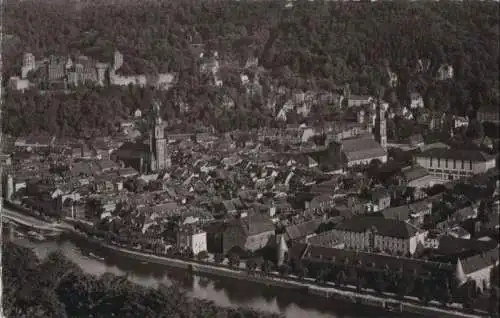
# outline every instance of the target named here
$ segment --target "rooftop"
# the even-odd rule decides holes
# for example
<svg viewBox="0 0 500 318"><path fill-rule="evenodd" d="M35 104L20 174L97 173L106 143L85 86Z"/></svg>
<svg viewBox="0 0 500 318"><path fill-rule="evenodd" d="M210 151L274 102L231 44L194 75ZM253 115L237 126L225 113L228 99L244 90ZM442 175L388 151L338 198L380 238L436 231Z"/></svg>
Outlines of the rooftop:
<svg viewBox="0 0 500 318"><path fill-rule="evenodd" d="M357 138L346 139L341 142L342 150L346 157L348 161L353 161L367 159L375 157L380 157L385 155L388 153L370 136L362 136Z"/></svg>
<svg viewBox="0 0 500 318"><path fill-rule="evenodd" d="M289 240L294 240L302 238L310 234L314 233L321 223L321 219L316 219L310 221L297 224L288 226L285 230L286 234L286 239Z"/></svg>
<svg viewBox="0 0 500 318"><path fill-rule="evenodd" d="M479 150L459 149L433 148L435 149L430 149L415 156L418 157L429 157L445 159L459 160L463 160L477 162L483 162L491 160L495 158L495 157Z"/></svg>
<svg viewBox="0 0 500 318"><path fill-rule="evenodd" d="M361 233L370 230L376 231L381 236L396 238L402 238L406 239L415 236L418 231L418 229L401 220L387 219L375 216L354 216L340 224L336 229L344 231Z"/></svg>
<svg viewBox="0 0 500 318"><path fill-rule="evenodd" d="M290 255L295 258L304 258L321 259L327 262L340 264L346 262L355 263L353 262L358 262L364 266L375 265L376 269L380 270L387 268L394 270L398 270L402 268L406 271L426 272L431 268L439 268L452 271L455 267L451 264L426 261L418 259L413 259L402 257L396 257L388 255L361 252L357 251L321 246L315 246L307 244L302 244L298 243L293 245L290 251Z"/></svg>
<svg viewBox="0 0 500 318"><path fill-rule="evenodd" d="M419 165L414 165L416 166L406 167L402 169L402 172L407 181L410 182L421 178L429 175L429 172L424 168Z"/></svg>

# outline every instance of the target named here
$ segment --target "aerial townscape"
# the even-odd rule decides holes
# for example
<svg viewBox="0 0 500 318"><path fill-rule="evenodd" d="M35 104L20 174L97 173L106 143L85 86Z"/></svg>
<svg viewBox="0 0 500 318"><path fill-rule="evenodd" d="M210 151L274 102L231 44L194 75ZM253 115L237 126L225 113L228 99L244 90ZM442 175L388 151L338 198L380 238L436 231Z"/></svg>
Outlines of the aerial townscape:
<svg viewBox="0 0 500 318"><path fill-rule="evenodd" d="M496 1L385 2L287 1L62 1L6 0L2 31L0 166L2 205L2 304L5 317L403 317L498 317L499 283L500 152L499 5Z"/></svg>

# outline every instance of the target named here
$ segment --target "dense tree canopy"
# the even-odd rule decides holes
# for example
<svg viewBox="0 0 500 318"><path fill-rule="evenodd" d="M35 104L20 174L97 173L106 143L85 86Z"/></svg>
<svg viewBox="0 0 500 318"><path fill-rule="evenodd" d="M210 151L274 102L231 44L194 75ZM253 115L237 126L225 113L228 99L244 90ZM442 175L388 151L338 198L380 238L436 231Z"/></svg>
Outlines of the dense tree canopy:
<svg viewBox="0 0 500 318"><path fill-rule="evenodd" d="M191 0L187 1L152 1L136 2L126 5L95 1L72 3L9 1L6 7L6 33L12 35L5 49L5 78L19 73L23 53L29 51L39 59L50 54L65 54L78 51L109 62L114 50L119 49L125 56L124 71L133 73L174 71L182 74L175 92L163 97L173 104L176 97L183 97L192 109L186 116L193 125L198 122L224 129L252 127L269 123L270 114L262 107L266 92L259 99L242 97L240 84L232 72L250 56L256 56L267 71L261 78L262 83L281 83L291 88L330 89L350 82L353 93L368 93L376 95L388 82L387 66L399 76L399 85L395 89L399 103L405 103L412 91L420 92L429 108L444 109L448 106L461 115L484 104L496 105L499 101L498 79L499 49L498 43L499 31L498 4L493 2L382 2L372 3L308 1L298 1L289 9L283 1L240 1L236 2ZM226 84L223 89L212 88L198 75L193 44L202 44L209 50L217 50L225 67L223 76ZM444 63L452 64L456 73L453 80L435 81L437 69ZM51 109L52 116L75 121L80 116L53 105ZM217 109L222 94L231 96L236 104L236 110L228 111ZM428 71L416 72L418 59L430 61ZM21 117L36 111L30 108L14 114ZM73 104L68 101L60 104L72 108ZM59 123L58 132L68 133ZM98 121L97 128L102 129L103 123ZM181 116L172 112L171 117Z"/></svg>
<svg viewBox="0 0 500 318"><path fill-rule="evenodd" d="M53 253L41 262L31 250L8 243L4 243L2 248L3 266L3 300L4 312L7 317L113 317L138 317L142 318L151 317L157 318L162 317L219 317L223 318L244 317L279 317L279 315L268 314L245 309L226 309L218 307L213 302L188 298L184 293L174 286L163 286L158 289L148 289L135 285L123 277L118 277L111 274L105 274L99 278L85 273L75 264L70 262L60 253Z"/></svg>

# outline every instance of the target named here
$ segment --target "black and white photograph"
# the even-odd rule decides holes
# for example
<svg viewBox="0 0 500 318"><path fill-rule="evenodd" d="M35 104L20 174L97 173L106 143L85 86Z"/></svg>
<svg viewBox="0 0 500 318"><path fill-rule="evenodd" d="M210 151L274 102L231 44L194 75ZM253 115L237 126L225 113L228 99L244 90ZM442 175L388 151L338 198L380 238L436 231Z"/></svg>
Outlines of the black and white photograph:
<svg viewBox="0 0 500 318"><path fill-rule="evenodd" d="M0 318L499 318L500 170L500 2L496 0L111 0L0 0Z"/></svg>

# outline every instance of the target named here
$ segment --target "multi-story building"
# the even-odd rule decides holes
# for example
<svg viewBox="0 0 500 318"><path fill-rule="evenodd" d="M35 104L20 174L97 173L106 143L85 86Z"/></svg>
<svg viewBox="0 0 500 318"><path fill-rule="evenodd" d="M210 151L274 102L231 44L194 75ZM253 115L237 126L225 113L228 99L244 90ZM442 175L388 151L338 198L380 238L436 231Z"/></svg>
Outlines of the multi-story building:
<svg viewBox="0 0 500 318"><path fill-rule="evenodd" d="M500 114L497 107L480 107L477 112L477 113L476 117L478 121L483 122L487 122L500 123Z"/></svg>
<svg viewBox="0 0 500 318"><path fill-rule="evenodd" d="M343 140L339 143L336 143L333 149L339 156L341 162L344 166L349 167L368 164L373 160L378 160L383 163L387 162L387 151L375 140L373 135L366 134L356 138L352 138Z"/></svg>
<svg viewBox="0 0 500 318"><path fill-rule="evenodd" d="M29 89L30 88L30 84L29 80L25 79L22 79L18 77L11 77L9 80L8 87L9 85L9 89L19 91L24 91Z"/></svg>
<svg viewBox="0 0 500 318"><path fill-rule="evenodd" d="M388 208L381 211L381 214L387 219L402 221L409 223L415 226L419 226L423 225L426 216L432 214L432 203L424 201L418 201L411 204Z"/></svg>
<svg viewBox="0 0 500 318"><path fill-rule="evenodd" d="M442 64L444 65L441 65L437 72L437 79L440 80L444 81L445 80L452 79L454 76L454 69L451 65L447 64Z"/></svg>
<svg viewBox="0 0 500 318"><path fill-rule="evenodd" d="M177 246L180 248L186 248L190 250L194 255L198 255L201 251L207 251L207 233L202 230L192 226L188 226L182 227L177 231Z"/></svg>
<svg viewBox="0 0 500 318"><path fill-rule="evenodd" d="M355 216L345 221L339 225L333 230L339 241L344 243L346 248L364 251L383 251L395 254L407 255L408 254L414 254L417 246L419 242L424 243L427 232L423 231L408 223L401 220L387 219L376 216Z"/></svg>
<svg viewBox="0 0 500 318"><path fill-rule="evenodd" d="M275 229L274 225L268 217L255 213L253 213L229 223L226 227L222 236L222 250L224 254L226 254L235 247L237 247L243 250L252 251L256 251L261 249L268 245L275 233Z"/></svg>
<svg viewBox="0 0 500 318"><path fill-rule="evenodd" d="M444 181L457 179L483 173L496 166L496 157L478 150L470 150L439 148L434 148L415 155L415 161L421 166L427 169L431 174L439 179Z"/></svg>
<svg viewBox="0 0 500 318"><path fill-rule="evenodd" d="M427 187L431 187L437 183L441 183L441 180L436 177L430 173L427 169L418 165L404 167L401 172L401 184L416 190L420 190Z"/></svg>

